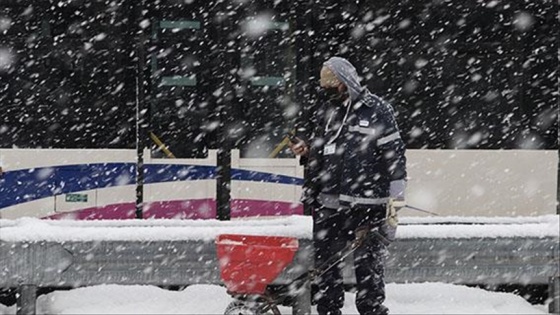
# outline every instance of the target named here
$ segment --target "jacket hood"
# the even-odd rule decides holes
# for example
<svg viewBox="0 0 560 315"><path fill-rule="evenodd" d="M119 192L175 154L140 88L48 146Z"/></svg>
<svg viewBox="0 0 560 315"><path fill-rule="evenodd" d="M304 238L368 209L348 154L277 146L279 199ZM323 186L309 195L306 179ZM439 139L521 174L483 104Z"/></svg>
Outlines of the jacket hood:
<svg viewBox="0 0 560 315"><path fill-rule="evenodd" d="M333 57L326 61L323 65L329 68L336 76L341 82L345 84L351 97L352 101L358 100L365 89L360 83L360 80L356 68L346 59L339 57Z"/></svg>

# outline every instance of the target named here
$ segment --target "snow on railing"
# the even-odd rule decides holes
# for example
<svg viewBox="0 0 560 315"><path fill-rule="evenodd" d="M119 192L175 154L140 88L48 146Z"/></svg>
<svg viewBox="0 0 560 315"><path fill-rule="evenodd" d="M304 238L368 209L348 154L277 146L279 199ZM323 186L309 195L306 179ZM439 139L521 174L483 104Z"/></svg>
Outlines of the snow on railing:
<svg viewBox="0 0 560 315"><path fill-rule="evenodd" d="M287 236L303 239L311 239L312 231L312 218L305 216L290 216L277 218L232 220L233 221L201 220L140 220L72 221L68 220L55 221L26 218L11 220L0 220L0 241L10 242L27 241L94 241L113 240L136 241L177 240L212 240L220 234L237 234ZM409 238L472 238L487 237L491 238L506 237L560 237L558 227L560 223L558 214L538 217L466 218L451 217L403 218L397 232L397 237L402 239Z"/></svg>

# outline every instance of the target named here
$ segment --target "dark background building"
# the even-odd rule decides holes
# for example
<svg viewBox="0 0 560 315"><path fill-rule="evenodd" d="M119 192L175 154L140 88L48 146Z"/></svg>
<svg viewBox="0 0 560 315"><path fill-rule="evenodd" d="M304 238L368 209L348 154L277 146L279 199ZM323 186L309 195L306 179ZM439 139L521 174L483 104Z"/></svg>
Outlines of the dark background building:
<svg viewBox="0 0 560 315"><path fill-rule="evenodd" d="M344 56L357 65L369 90L392 102L408 148L529 149L558 149L558 133L558 2L551 0L529 1L453 1L439 0L381 1L267 1L245 0L230 1L162 0L147 1L127 0L1 0L0 8L0 147L47 148L134 148L136 144L137 105L145 113L141 133L148 144L148 132L154 132L177 157L203 157L208 149L222 146L225 139L231 146L240 148L244 157L266 157L298 121L306 122L321 99L316 91L321 63L333 55ZM155 156L164 155L153 147ZM291 156L285 152L279 157Z"/></svg>

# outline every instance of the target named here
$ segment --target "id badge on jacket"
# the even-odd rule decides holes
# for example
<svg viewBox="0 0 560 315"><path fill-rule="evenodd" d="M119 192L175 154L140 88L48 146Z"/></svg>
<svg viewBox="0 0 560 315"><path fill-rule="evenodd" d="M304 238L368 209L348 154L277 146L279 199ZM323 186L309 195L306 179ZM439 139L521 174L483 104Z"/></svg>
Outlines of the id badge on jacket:
<svg viewBox="0 0 560 315"><path fill-rule="evenodd" d="M326 155L331 155L335 153L336 151L336 144L333 143L333 144L326 145L324 148L324 150L323 154Z"/></svg>

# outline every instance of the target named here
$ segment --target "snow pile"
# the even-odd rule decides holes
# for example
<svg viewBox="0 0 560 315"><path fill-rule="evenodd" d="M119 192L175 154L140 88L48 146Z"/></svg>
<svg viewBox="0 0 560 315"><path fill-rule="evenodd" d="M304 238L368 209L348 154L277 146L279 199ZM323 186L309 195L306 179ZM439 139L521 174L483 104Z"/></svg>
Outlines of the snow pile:
<svg viewBox="0 0 560 315"><path fill-rule="evenodd" d="M458 285L439 283L423 283L419 284L389 284L387 288L387 306L391 309L393 314L546 314L546 312L530 304L521 297L513 294L507 293L490 292L485 290ZM348 313L358 313L353 307Z"/></svg>
<svg viewBox="0 0 560 315"><path fill-rule="evenodd" d="M134 286L102 285L93 287L81 288L65 292L64 291L54 292L39 298L37 306L38 314L173 314L222 314L230 300L224 288L218 286L206 285L191 286L182 291L169 291L153 286Z"/></svg>
<svg viewBox="0 0 560 315"><path fill-rule="evenodd" d="M204 220L148 220L64 221L42 220L31 218L25 218L14 220L0 220L0 241L37 241L41 240L62 242L67 241L105 241L114 240L137 241L180 240L214 240L219 234L237 234L287 236L310 240L312 233L312 219L307 216L290 216L269 218L237 219L230 221ZM397 238L467 238L488 237L492 238L503 237L559 237L559 215L519 218L403 218L397 233Z"/></svg>
<svg viewBox="0 0 560 315"><path fill-rule="evenodd" d="M193 285L180 292L169 291L151 286L134 286L103 285L66 291L58 291L38 297L37 310L39 314L222 314L231 299L223 287L211 285ZM424 283L420 284L387 284L387 305L393 314L546 314L543 306L533 306L520 297L512 294L491 292L479 289L456 285L439 283ZM358 314L354 305L355 294L346 292L346 299L343 314ZM0 314L15 314L15 307L6 308L0 305ZM291 314L291 308L280 307L282 314Z"/></svg>

